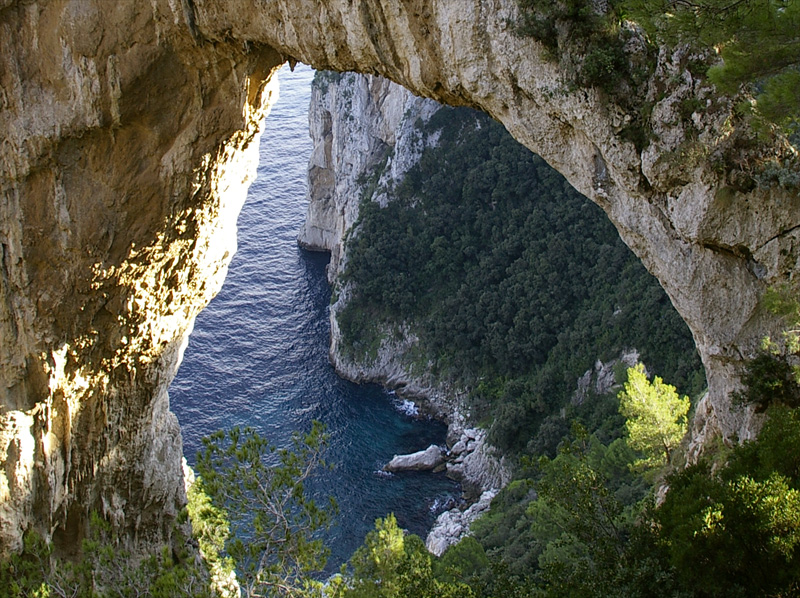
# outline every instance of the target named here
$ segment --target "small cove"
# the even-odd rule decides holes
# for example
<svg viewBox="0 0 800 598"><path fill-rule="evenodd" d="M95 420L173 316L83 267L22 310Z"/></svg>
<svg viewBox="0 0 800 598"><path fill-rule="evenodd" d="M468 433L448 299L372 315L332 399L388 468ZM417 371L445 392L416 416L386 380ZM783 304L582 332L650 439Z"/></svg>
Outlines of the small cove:
<svg viewBox="0 0 800 598"><path fill-rule="evenodd" d="M440 474L418 473L387 475L379 470L395 454L411 452L444 442L446 427L439 422L415 419L404 412L402 401L376 385L356 385L338 378L328 361L328 307L331 295L324 272L329 256L298 249L295 239L305 214L306 168L311 148L306 121L313 70L299 64L294 73L285 68L280 71L281 95L265 124L258 175L239 218L239 249L232 262L223 290L198 317L180 370L170 389L171 405L181 424L186 458L192 464L204 436L216 430L250 425L278 446L286 446L293 431L307 432L313 419L325 423L331 438L327 459L334 465L321 484L335 496L341 511L327 538L332 551L328 571L337 568L360 544L376 518L394 512L401 526L424 537L442 504L460 494L458 485Z"/></svg>

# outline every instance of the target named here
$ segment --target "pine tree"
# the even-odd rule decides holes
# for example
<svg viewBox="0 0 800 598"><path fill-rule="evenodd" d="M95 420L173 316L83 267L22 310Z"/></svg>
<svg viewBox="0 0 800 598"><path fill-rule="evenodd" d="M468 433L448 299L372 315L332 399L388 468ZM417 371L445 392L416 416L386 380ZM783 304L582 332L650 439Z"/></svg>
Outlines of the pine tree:
<svg viewBox="0 0 800 598"><path fill-rule="evenodd" d="M700 50L715 50L722 60L708 70L709 79L724 93L735 93L742 87L750 89L756 99L755 111L791 132L798 132L800 124L800 3L795 0L622 0L621 7L628 17L644 26L650 35L660 42L671 44L685 43Z"/></svg>
<svg viewBox="0 0 800 598"><path fill-rule="evenodd" d="M688 397L680 397L674 386L663 383L661 378L655 377L652 383L648 381L643 364L638 364L633 368L628 368L628 379L619 395L620 405L620 412L626 419L626 427L629 445L635 450L643 452L644 457L635 463L642 468L659 467L669 463L672 450L678 445L686 432L688 411L690 404Z"/></svg>

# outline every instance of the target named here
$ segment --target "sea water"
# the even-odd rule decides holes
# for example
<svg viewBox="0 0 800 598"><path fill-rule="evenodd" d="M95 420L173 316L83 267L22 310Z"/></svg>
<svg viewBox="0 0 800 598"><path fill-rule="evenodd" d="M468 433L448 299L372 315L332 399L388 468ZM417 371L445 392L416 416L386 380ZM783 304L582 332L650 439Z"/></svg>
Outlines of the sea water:
<svg viewBox="0 0 800 598"><path fill-rule="evenodd" d="M181 424L186 458L192 465L204 435L234 426L250 426L279 446L289 446L292 431L308 432L314 419L324 422L331 437L326 459L335 465L321 485L337 499L341 511L326 538L332 552L328 570L336 569L361 543L377 518L394 512L400 526L424 537L442 506L460 493L456 484L440 474L424 473L385 474L380 469L393 455L417 451L444 442L446 429L442 423L414 417L414 407L375 385L357 385L338 378L328 361L330 291L325 274L328 255L300 250L295 241L306 211L306 169L311 149L307 118L313 69L299 65L293 73L285 66L280 72L280 98L267 119L261 145L257 180L253 183L239 219L238 252L233 259L222 291L198 317L178 374L170 389L171 405Z"/></svg>

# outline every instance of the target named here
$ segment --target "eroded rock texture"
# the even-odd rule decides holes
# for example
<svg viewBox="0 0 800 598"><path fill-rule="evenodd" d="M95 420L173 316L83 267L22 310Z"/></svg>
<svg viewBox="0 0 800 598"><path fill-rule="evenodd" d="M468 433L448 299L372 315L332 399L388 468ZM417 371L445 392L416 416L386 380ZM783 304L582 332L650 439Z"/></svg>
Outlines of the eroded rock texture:
<svg viewBox="0 0 800 598"><path fill-rule="evenodd" d="M706 114L679 119L681 101L708 94L685 67L686 56L662 54L650 87L655 138L642 153L620 135L631 116L594 90L574 88L534 41L516 37L508 23L515 18L515 0L152 0L148 3L95 0L0 0L0 391L3 424L0 433L0 540L3 550L18 545L23 529L35 527L67 548L81 535L87 511L97 508L134 542L163 541L181 502L180 437L165 394L193 318L218 289L233 248L233 225L248 179L258 126L270 96L265 87L273 68L288 57L322 68L383 74L422 96L485 109L604 209L625 240L661 282L693 333L707 370L710 392L702 410L710 428L743 438L752 432L746 416L731 410L729 399L742 359L780 325L760 305L766 285L790 281L798 267L800 197L784 190L738 192L730 186L728 162L706 158L729 155L740 137L726 100ZM687 141L697 138L710 150L686 160Z"/></svg>
<svg viewBox="0 0 800 598"><path fill-rule="evenodd" d="M183 500L180 432L166 395L194 317L220 287L230 255L235 251L235 220L257 161L257 133L271 94L264 83L283 58L270 49L253 54L240 43L201 43L193 33L192 16L177 3L149 3L75 2L12 3L0 12L0 165L0 400L3 406L0 433L0 548L17 547L23 530L33 526L68 550L78 545L89 510L98 510L140 545L165 539Z"/></svg>

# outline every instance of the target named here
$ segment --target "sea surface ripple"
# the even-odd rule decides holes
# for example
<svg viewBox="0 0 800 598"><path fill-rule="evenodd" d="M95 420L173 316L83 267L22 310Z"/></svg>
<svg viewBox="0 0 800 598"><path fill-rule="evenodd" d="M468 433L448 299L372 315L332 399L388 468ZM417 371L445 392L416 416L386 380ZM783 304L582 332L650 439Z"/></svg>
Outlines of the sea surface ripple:
<svg viewBox="0 0 800 598"><path fill-rule="evenodd" d="M327 459L335 465L319 486L333 493L341 509L335 525L326 537L332 553L328 568L331 572L359 546L376 519L394 511L400 526L425 537L440 506L460 493L457 485L442 475L426 474L381 475L379 469L395 455L420 450L432 444L443 444L446 428L441 423L409 417L406 404L376 385L356 385L337 377L327 358L329 334L328 311L330 293L325 274L328 255L299 250L295 240L306 211L306 168L311 149L307 120L313 70L299 65L292 74L285 66L280 72L281 95L267 120L261 143L259 170L239 219L238 247L222 291L198 317L180 370L170 389L171 405L181 423L187 460L192 465L204 435L234 426L252 426L278 446L288 446L292 431L308 432L314 419L326 424L331 437Z"/></svg>

